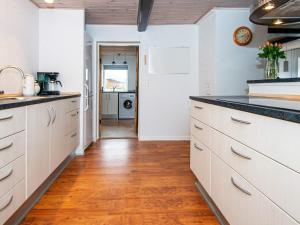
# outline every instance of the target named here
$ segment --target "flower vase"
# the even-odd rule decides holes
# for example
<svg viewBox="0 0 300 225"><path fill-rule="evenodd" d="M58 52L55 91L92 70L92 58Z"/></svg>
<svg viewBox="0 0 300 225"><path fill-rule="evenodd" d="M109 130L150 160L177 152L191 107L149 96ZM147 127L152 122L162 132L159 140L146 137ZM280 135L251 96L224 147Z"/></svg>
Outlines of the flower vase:
<svg viewBox="0 0 300 225"><path fill-rule="evenodd" d="M266 68L266 72L265 70L266 75L266 79L277 79L279 74L279 64L278 60L274 59L268 59L267 61Z"/></svg>

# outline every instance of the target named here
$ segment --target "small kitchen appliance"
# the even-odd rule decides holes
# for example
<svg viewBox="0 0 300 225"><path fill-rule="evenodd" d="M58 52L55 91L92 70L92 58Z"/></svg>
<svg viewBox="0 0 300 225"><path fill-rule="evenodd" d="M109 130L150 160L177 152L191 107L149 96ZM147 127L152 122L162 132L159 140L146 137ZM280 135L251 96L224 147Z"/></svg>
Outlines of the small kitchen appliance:
<svg viewBox="0 0 300 225"><path fill-rule="evenodd" d="M62 83L58 80L57 80L59 73L55 72L38 72L37 75L38 82L41 88L39 95L60 95L60 93L59 88L62 87Z"/></svg>

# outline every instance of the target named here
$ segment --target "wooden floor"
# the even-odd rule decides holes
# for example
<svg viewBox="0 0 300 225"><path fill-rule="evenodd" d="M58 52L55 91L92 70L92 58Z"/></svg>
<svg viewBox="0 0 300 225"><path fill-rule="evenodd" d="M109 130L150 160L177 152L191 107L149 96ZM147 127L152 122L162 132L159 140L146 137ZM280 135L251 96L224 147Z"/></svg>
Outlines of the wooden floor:
<svg viewBox="0 0 300 225"><path fill-rule="evenodd" d="M181 141L173 142L140 142L134 139L128 140L103 140L90 147L85 156L76 157L35 207L28 215L22 224L31 225L39 224L48 225L163 225L214 225L218 224L211 211L199 195L194 185L195 179L189 168L189 143Z"/></svg>
<svg viewBox="0 0 300 225"><path fill-rule="evenodd" d="M100 134L102 139L122 138L137 138L137 134L135 130L135 123L133 119L128 120L108 119L103 119L101 124L100 127L101 129Z"/></svg>

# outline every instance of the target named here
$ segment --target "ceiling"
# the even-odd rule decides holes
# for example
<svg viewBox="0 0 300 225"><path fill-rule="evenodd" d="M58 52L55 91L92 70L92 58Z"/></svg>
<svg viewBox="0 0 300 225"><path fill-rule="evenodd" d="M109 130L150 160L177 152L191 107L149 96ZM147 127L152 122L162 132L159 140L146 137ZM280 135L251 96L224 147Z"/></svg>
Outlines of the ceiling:
<svg viewBox="0 0 300 225"><path fill-rule="evenodd" d="M154 4L150 20L150 24L154 25L173 24L192 24L196 22L210 10L215 7L249 7L253 0L154 0ZM55 3L50 6L53 8L69 8L73 9L84 8L86 9L86 24L119 24L136 25L137 21L138 5L139 0L55 0ZM33 2L39 7L44 8L49 8L49 4L47 4L42 0L30 0Z"/></svg>

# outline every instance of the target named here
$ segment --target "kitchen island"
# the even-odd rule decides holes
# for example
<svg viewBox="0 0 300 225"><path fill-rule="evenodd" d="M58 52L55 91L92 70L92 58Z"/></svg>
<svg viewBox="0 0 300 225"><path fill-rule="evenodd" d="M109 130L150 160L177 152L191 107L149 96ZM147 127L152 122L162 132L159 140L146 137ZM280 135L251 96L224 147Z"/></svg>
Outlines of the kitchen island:
<svg viewBox="0 0 300 225"><path fill-rule="evenodd" d="M300 197L299 191L300 187L300 153L299 149L300 143L299 135L300 131L300 102L274 98L239 96L224 97L220 96L191 97L191 141L190 166L197 179L197 187L207 200L219 219L221 224L242 225L258 224L269 225L295 225L300 223L300 213L298 205Z"/></svg>

